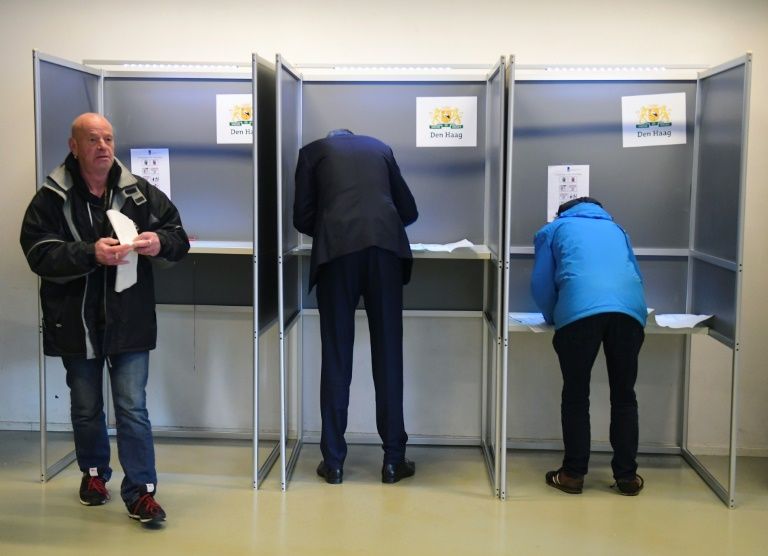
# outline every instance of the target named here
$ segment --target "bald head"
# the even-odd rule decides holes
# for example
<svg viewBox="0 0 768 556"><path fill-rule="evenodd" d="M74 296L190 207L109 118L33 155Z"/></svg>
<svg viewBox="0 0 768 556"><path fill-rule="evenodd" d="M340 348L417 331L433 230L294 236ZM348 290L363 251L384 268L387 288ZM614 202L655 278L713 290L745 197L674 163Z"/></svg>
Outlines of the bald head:
<svg viewBox="0 0 768 556"><path fill-rule="evenodd" d="M96 113L83 113L75 118L72 123L71 130L71 137L75 138L87 132L87 130L94 126L105 126L109 128L110 132L112 132L112 127L109 121L101 115Z"/></svg>
<svg viewBox="0 0 768 556"><path fill-rule="evenodd" d="M83 113L73 121L69 141L69 147L73 155L78 161L82 175L89 183L95 180L100 182L104 181L114 161L114 143L113 130L109 121L101 115L94 113Z"/></svg>

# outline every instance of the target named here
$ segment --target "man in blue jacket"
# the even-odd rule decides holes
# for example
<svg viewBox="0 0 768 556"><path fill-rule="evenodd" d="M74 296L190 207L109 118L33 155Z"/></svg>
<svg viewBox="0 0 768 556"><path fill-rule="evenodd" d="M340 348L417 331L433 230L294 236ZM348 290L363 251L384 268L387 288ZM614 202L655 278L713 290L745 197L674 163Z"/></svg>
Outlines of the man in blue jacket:
<svg viewBox="0 0 768 556"><path fill-rule="evenodd" d="M531 285L532 294L546 321L556 327L553 344L558 356L563 377L561 416L565 453L561 468L546 474L546 484L570 494L581 494L590 456L589 387L591 370L602 343L605 354L609 379L611 406L610 441L615 453L611 463L617 491L625 495L637 495L643 487L643 478L637 474L638 412L634 387L637 375L638 355L643 342L647 311L644 298L642 277L627 234L594 198L582 197L560 205L556 219L535 234L535 260Z"/></svg>
<svg viewBox="0 0 768 556"><path fill-rule="evenodd" d="M330 484L341 484L347 448L344 438L347 422L354 337L354 315L360 296L364 299L371 339L371 359L376 398L376 421L384 452L382 483L394 483L415 473L415 463L405 458L407 438L403 415L403 286L410 278L412 256L405 227L417 219L418 213L414 199L400 172L391 149L376 138L354 134L348 130L333 130L328 136L302 147L298 157L293 222L298 231L313 237L310 271L309 290L316 284L322 349L321 378L321 451L324 456L316 472Z"/></svg>

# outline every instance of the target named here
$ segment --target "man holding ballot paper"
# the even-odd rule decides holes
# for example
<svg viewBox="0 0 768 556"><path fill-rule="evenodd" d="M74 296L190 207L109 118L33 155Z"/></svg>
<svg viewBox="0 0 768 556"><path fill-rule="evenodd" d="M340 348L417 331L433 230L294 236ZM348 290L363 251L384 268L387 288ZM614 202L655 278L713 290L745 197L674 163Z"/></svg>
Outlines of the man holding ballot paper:
<svg viewBox="0 0 768 556"><path fill-rule="evenodd" d="M130 517L148 525L165 521L165 512L155 500L157 478L152 433L145 402L150 350L155 348L157 332L151 257L175 263L186 255L190 245L177 210L164 193L141 178L134 175L114 157L114 138L111 123L99 114L85 113L75 118L68 143L70 152L63 164L52 171L32 199L23 219L20 242L31 269L41 277L40 293L43 316L44 354L62 358L71 397L71 414L77 460L83 475L80 488L80 502L87 506L104 504L110 497L105 483L111 478L110 451L102 397L103 367L107 362L114 401L119 459L125 475L120 489Z"/></svg>

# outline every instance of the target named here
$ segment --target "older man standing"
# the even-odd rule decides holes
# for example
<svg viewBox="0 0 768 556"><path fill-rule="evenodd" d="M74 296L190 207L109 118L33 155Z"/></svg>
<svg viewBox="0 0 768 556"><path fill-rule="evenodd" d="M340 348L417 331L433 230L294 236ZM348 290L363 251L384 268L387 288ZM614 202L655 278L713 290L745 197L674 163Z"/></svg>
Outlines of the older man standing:
<svg viewBox="0 0 768 556"><path fill-rule="evenodd" d="M85 113L74 119L69 143L70 155L45 180L28 207L22 225L20 242L31 269L40 276L45 355L62 357L71 396L71 414L78 465L83 473L80 489L80 502L86 506L102 505L110 498L106 485L111 476L110 449L102 396L103 369L105 361L109 371L116 416L118 455L125 475L120 489L130 516L147 525L165 521L166 514L156 500L157 483L152 432L145 401L150 349L155 349L157 332L151 258L178 261L188 252L189 243L176 208L161 191L133 174L114 157L114 138L111 123L99 114ZM139 233L133 243L121 245L115 235L106 212L114 208L133 221ZM115 286L118 266L136 264L136 283L124 289ZM131 250L140 255L135 264L126 259Z"/></svg>

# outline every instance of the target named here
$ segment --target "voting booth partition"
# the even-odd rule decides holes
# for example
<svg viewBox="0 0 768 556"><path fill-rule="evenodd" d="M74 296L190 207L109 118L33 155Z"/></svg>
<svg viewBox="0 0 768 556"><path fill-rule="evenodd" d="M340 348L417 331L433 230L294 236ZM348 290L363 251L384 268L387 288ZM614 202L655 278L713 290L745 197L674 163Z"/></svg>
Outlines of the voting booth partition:
<svg viewBox="0 0 768 556"><path fill-rule="evenodd" d="M503 404L506 415L505 449L562 449L560 426L560 394L562 379L552 342L552 330L536 335L513 314L538 312L529 290L533 258L532 236L547 221L548 209L573 196L586 195L586 189L565 190L547 177L576 171L575 182L588 183L588 195L598 199L629 234L643 275L647 303L654 311L648 321L636 389L640 411L640 453L680 453L729 507L735 505L735 479L739 353L739 313L742 269L742 235L751 54L705 71L688 68L518 66L509 70L509 87L507 232L509 236L508 311L503 335L509 346L505 372L508 383ZM593 450L608 451L609 405L607 375L600 355L592 374L591 410ZM666 328L656 325L656 314L713 315L700 327ZM552 468L560 466L553 455Z"/></svg>
<svg viewBox="0 0 768 556"><path fill-rule="evenodd" d="M278 131L279 325L282 396L282 487L287 488L303 443L319 441L321 427L319 405L321 352L317 303L313 292L308 294L308 274L311 239L300 234L293 228L294 177L299 149L334 129L347 128L356 134L374 136L390 146L418 205L419 219L407 229L415 259L411 283L404 289L404 411L409 444L481 446L493 489L498 492L501 466L499 426L501 333L505 312L501 306L504 250L501 246L504 198L503 164L506 67L503 57L494 65L437 67L397 66L340 67L331 65L291 66L278 54L276 63ZM370 362L370 344L365 314L360 305L356 316L354 364L346 439L351 442L380 444L375 424L375 402ZM472 245L449 251L433 251L421 244L443 244L466 240Z"/></svg>
<svg viewBox="0 0 768 556"><path fill-rule="evenodd" d="M46 175L66 158L72 120L83 112L101 112L114 126L117 158L134 172L167 192L178 209L191 242L190 255L169 269L155 268L158 335L158 348L151 353L147 404L155 435L248 439L253 441L253 485L257 487L278 457L279 422L276 325L275 120L275 70L273 65L253 54L251 64L152 64L94 61L78 64L34 51L37 182L41 185ZM53 431L70 431L68 391L60 359L43 356L41 327L40 378L41 479L46 481L75 459L71 441L53 442ZM104 394L109 428L116 426L107 383Z"/></svg>

